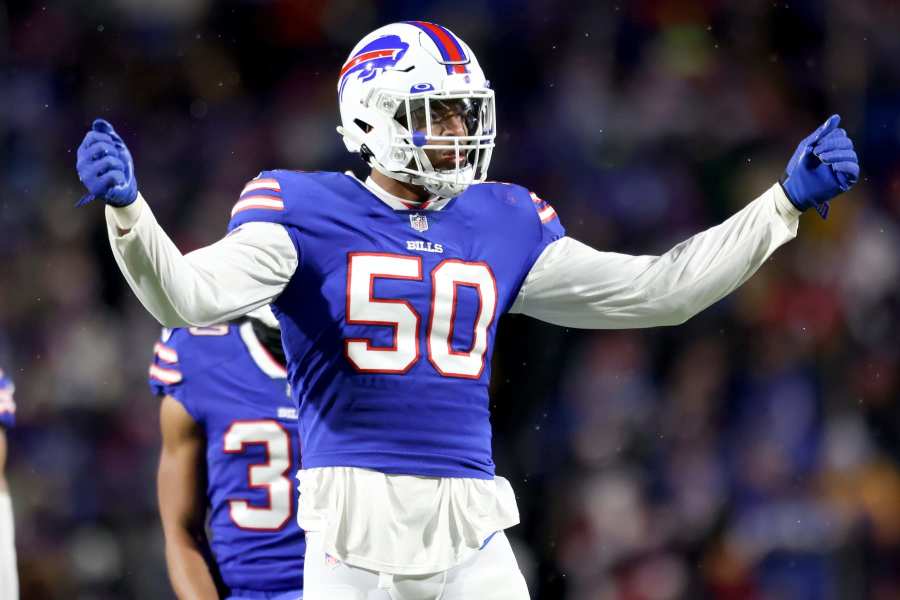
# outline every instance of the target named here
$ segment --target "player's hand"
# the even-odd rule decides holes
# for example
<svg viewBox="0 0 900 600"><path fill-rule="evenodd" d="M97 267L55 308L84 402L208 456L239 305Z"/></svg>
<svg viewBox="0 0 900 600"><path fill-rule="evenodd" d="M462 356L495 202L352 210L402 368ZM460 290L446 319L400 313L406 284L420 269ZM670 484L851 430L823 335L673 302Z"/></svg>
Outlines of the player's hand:
<svg viewBox="0 0 900 600"><path fill-rule="evenodd" d="M110 123L102 119L96 119L78 149L76 168L79 178L89 191L75 206L82 206L99 197L111 206L121 207L133 203L137 196L137 186L131 154L121 138L115 131Z"/></svg>
<svg viewBox="0 0 900 600"><path fill-rule="evenodd" d="M857 182L859 175L859 164L852 142L844 130L838 127L841 118L837 115L832 115L825 123L800 143L790 160L780 183L791 202L801 211L814 207L824 219L828 214L828 200L848 190Z"/></svg>

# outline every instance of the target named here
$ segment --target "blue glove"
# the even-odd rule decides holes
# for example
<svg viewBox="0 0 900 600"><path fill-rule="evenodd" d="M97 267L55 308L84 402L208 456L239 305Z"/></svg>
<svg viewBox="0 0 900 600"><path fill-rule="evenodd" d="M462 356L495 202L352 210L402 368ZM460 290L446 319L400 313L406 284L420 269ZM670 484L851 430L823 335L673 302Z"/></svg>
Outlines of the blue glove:
<svg viewBox="0 0 900 600"><path fill-rule="evenodd" d="M859 175L859 164L852 142L844 130L838 127L841 118L837 115L832 115L825 123L799 144L788 164L780 183L790 201L801 211L814 207L823 219L827 216L829 206L828 201L839 194L848 190L857 182Z"/></svg>
<svg viewBox="0 0 900 600"><path fill-rule="evenodd" d="M102 119L96 119L78 149L76 168L79 177L89 192L75 206L82 206L99 197L112 206L121 207L133 203L137 196L137 183L134 174L133 161L130 153L122 139L114 130L111 124Z"/></svg>

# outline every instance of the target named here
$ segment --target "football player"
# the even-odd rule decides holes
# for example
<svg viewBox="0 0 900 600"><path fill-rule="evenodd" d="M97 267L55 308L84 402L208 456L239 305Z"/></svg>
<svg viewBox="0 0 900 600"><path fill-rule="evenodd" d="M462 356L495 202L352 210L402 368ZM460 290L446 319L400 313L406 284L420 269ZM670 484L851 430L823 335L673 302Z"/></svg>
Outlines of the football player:
<svg viewBox="0 0 900 600"><path fill-rule="evenodd" d="M296 600L302 597L302 574L305 543L294 512L292 475L298 467L297 412L289 397L280 336L274 317L267 307L230 324L167 330L154 346L154 358L148 372L151 389L162 398L160 410L162 445L158 475L158 497L166 544L166 557L171 582L179 598L213 600L223 596L233 600L260 599Z"/></svg>
<svg viewBox="0 0 900 600"><path fill-rule="evenodd" d="M159 321L167 326L206 325L271 302L281 325L294 399L299 408L303 463L299 522L307 532L305 595L313 600L374 598L520 600L529 595L503 530L519 522L511 485L493 471L488 396L491 356L499 315L517 312L571 328L625 328L679 324L740 286L778 247L795 236L801 211L824 206L856 182L859 164L836 115L800 143L782 178L724 223L692 237L661 256L631 256L595 250L565 235L553 206L519 185L485 182L496 135L494 95L471 49L447 28L416 20L384 26L361 39L339 71L337 87L344 143L372 168L365 182L338 172L265 171L246 185L232 211L229 236L184 256L166 235L138 190L132 158L122 139L108 122L97 119L78 150L77 172L89 191L79 205L98 197L105 201L109 236L115 258L136 295Z"/></svg>
<svg viewBox="0 0 900 600"><path fill-rule="evenodd" d="M18 587L17 560L14 541L14 522L12 504L5 475L5 471L7 452L7 443L6 430L14 426L15 422L16 405L14 399L15 387L11 379L0 369L0 598L13 600L19 597Z"/></svg>

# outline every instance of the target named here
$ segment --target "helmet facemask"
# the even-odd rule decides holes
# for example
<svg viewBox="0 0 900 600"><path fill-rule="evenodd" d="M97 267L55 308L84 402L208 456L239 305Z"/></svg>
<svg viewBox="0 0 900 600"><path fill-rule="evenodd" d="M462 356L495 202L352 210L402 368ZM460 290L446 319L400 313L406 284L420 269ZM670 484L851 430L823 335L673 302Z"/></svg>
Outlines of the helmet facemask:
<svg viewBox="0 0 900 600"><path fill-rule="evenodd" d="M377 110L391 115L390 136L385 160L373 160L373 166L387 176L423 187L429 192L441 197L452 197L461 193L471 184L483 182L486 178L496 135L496 123L494 93L489 89L468 89L459 91L430 91L418 93L401 93L388 90L378 90L371 102ZM453 118L459 118L465 135L448 135L444 123Z"/></svg>

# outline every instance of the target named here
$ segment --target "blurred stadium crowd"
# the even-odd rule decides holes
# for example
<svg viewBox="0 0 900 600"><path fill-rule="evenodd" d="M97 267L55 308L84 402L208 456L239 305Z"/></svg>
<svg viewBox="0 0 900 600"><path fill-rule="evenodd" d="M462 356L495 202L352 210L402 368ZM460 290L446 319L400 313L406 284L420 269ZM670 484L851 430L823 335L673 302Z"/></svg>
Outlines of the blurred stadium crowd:
<svg viewBox="0 0 900 600"><path fill-rule="evenodd" d="M859 152L864 179L834 204L828 221L804 215L799 235L738 292L678 329L579 333L509 316L500 330L494 366L493 416L498 469L516 488L523 522L509 532L536 599L610 600L900 599L900 282L900 6L895 2L668 0L568 3L539 0L516 2L323 0L163 1L116 0L108 2L0 2L0 271L0 363L16 379L19 427L11 432L9 476L16 512L22 598L169 598L155 503L158 405L146 387L146 369L158 327L129 292L108 251L100 205L73 209L82 191L74 171L74 149L95 115L113 121L133 151L140 188L181 249L189 250L219 238L243 183L264 168L365 170L345 152L337 135L336 74L350 48L366 31L393 20L422 17L451 27L473 47L498 94L499 138L491 175L528 186L552 202L571 235L604 250L656 254L747 204L778 178L797 141L833 112L839 112Z"/></svg>

